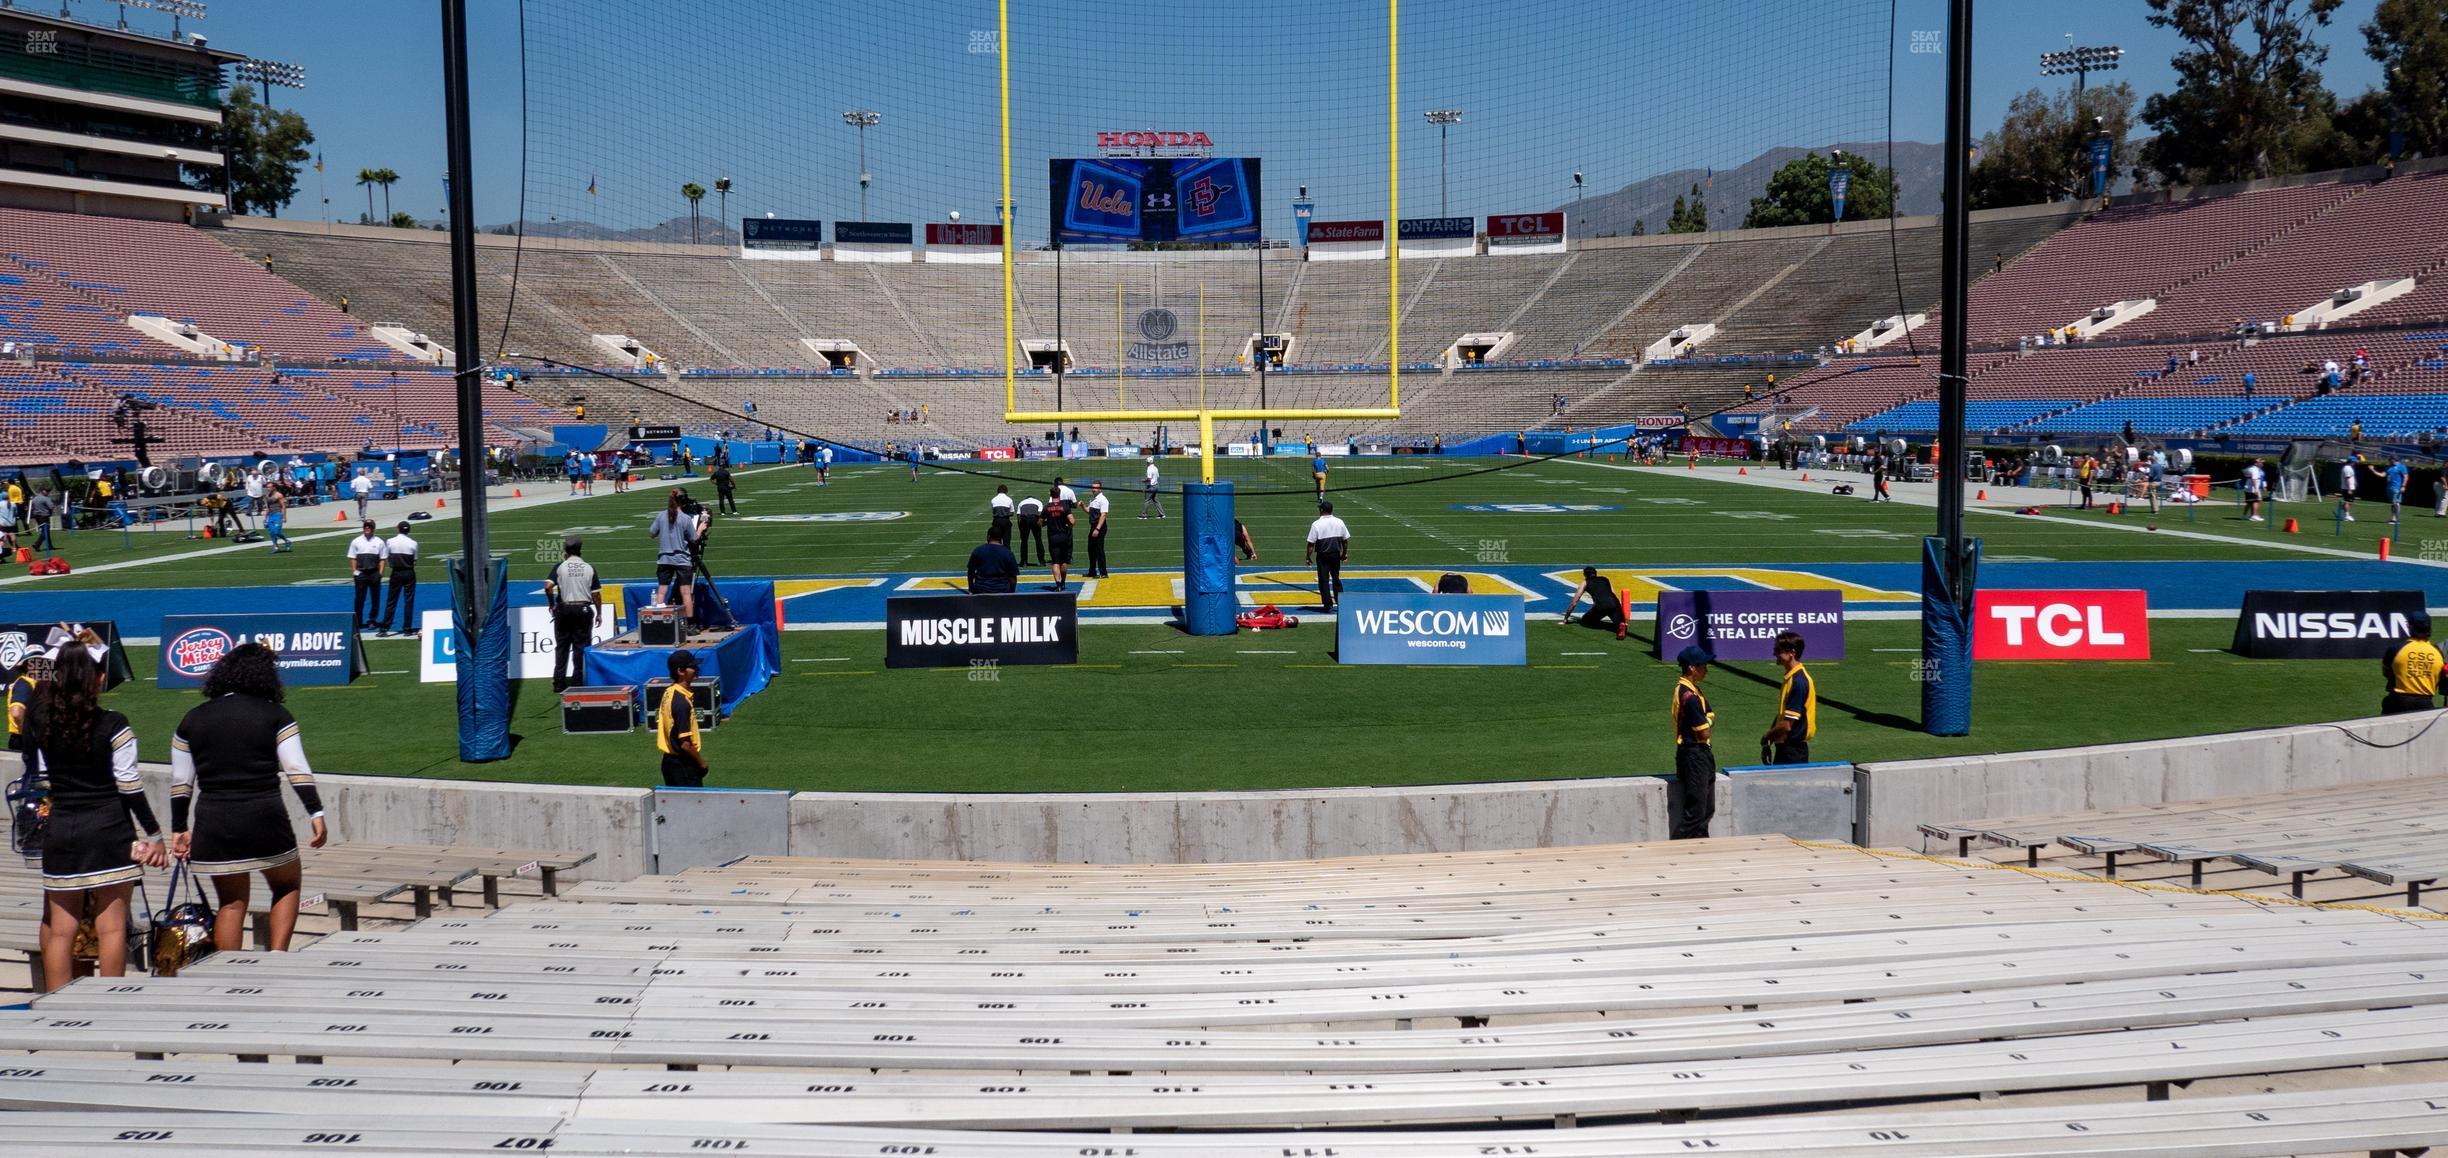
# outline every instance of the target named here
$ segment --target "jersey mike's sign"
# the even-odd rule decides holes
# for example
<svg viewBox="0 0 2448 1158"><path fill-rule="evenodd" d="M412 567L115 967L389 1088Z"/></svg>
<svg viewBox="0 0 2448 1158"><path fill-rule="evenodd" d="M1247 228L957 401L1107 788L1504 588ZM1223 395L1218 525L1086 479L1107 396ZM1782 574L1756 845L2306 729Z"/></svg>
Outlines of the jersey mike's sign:
<svg viewBox="0 0 2448 1158"><path fill-rule="evenodd" d="M170 689L200 687L216 662L243 643L260 642L277 653L281 680L288 685L345 685L368 669L354 619L349 613L292 613L284 614L163 616L157 684Z"/></svg>
<svg viewBox="0 0 2448 1158"><path fill-rule="evenodd" d="M2077 591L2063 590L1984 590L1975 595L1974 660L2147 660L2150 656L2149 629L2145 592L2138 590Z"/></svg>
<svg viewBox="0 0 2448 1158"><path fill-rule="evenodd" d="M2409 638L2412 621L2426 612L2423 591L2302 591L2256 590L2246 592L2231 645L2237 654L2250 658L2303 659L2374 659L2382 657L2393 643Z"/></svg>
<svg viewBox="0 0 2448 1158"><path fill-rule="evenodd" d="M1078 656L1077 591L988 595L920 594L893 597L886 600L885 662L887 667L967 667L988 670L1004 665L1076 664Z"/></svg>
<svg viewBox="0 0 2448 1158"><path fill-rule="evenodd" d="M1523 597L1516 595L1455 595L1349 592L1340 600L1336 622L1337 662L1350 664L1526 665L1527 635Z"/></svg>

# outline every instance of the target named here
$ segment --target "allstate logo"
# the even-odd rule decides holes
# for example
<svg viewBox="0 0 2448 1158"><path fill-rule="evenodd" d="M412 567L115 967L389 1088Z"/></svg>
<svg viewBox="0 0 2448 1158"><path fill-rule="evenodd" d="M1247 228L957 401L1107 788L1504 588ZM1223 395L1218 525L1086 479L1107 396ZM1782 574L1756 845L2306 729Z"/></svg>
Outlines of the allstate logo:
<svg viewBox="0 0 2448 1158"><path fill-rule="evenodd" d="M165 646L168 663L175 674L186 677L199 678L205 676L217 662L235 646L234 638L222 629L207 626L189 629L170 640Z"/></svg>
<svg viewBox="0 0 2448 1158"><path fill-rule="evenodd" d="M1148 342L1161 342L1168 340L1177 332L1178 319L1171 310L1164 308L1150 308L1142 311L1138 319L1138 330Z"/></svg>
<svg viewBox="0 0 2448 1158"><path fill-rule="evenodd" d="M1695 637L1699 626L1694 616L1687 614L1677 614L1669 618L1666 635L1676 638Z"/></svg>
<svg viewBox="0 0 2448 1158"><path fill-rule="evenodd" d="M894 521L909 517L909 511L845 511L835 512L741 516L738 521L781 523L866 523Z"/></svg>

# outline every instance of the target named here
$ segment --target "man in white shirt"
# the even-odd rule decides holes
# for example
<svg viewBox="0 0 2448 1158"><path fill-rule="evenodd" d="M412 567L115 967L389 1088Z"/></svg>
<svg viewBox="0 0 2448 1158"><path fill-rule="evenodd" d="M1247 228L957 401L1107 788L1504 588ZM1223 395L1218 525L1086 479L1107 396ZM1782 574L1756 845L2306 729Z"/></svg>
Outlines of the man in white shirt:
<svg viewBox="0 0 2448 1158"><path fill-rule="evenodd" d="M1048 560L1042 522L1044 505L1042 500L1032 494L1019 499L1016 508L1020 535L1013 545L1021 565L1028 565L1030 543L1035 544L1039 564Z"/></svg>
<svg viewBox="0 0 2448 1158"><path fill-rule="evenodd" d="M1053 494L1054 498L1075 508L1080 504L1075 491L1065 483L1061 477L1057 476L1053 481Z"/></svg>
<svg viewBox="0 0 2448 1158"><path fill-rule="evenodd" d="M2338 495L2340 504L2340 514L2342 521L2356 521L2353 511L2353 505L2356 498L2359 472L2357 464L2350 458L2341 464L2340 470Z"/></svg>
<svg viewBox="0 0 2448 1158"><path fill-rule="evenodd" d="M1345 523L1333 514L1333 503L1323 501L1318 504L1319 515L1306 535L1305 560L1315 564L1323 610L1332 611L1343 590L1340 569L1348 554L1349 531Z"/></svg>
<svg viewBox="0 0 2448 1158"><path fill-rule="evenodd" d="M350 484L351 492L357 506L357 511L361 521L365 521L371 526L368 516L368 505L374 488L374 484L366 469L360 466Z"/></svg>
<svg viewBox="0 0 2448 1158"><path fill-rule="evenodd" d="M1162 519L1166 517L1159 498L1159 468L1155 457L1151 455L1146 461L1144 475L1143 504L1139 519L1150 519L1152 510L1154 518Z"/></svg>
<svg viewBox="0 0 2448 1158"><path fill-rule="evenodd" d="M2263 521L2260 511L2265 487L2266 478L2261 459L2256 458L2246 465L2242 474L2243 497L2245 509L2245 521Z"/></svg>
<svg viewBox="0 0 2448 1158"><path fill-rule="evenodd" d="M815 464L818 475L819 486L829 485L828 473L834 454L831 446L827 444L819 447L815 457Z"/></svg>
<svg viewBox="0 0 2448 1158"><path fill-rule="evenodd" d="M584 683L584 654L603 615L600 578L595 569L582 558L582 539L575 534L565 538L563 561L550 573L544 589L556 633L553 687L556 692Z"/></svg>
<svg viewBox="0 0 2448 1158"><path fill-rule="evenodd" d="M376 626L375 614L381 610L381 584L384 562L387 552L385 542L376 532L375 523L366 519L361 526L361 534L351 540L346 549L346 556L354 584L354 617L359 628L372 628Z"/></svg>
<svg viewBox="0 0 2448 1158"><path fill-rule="evenodd" d="M382 618L377 635L391 635L394 611L401 611L399 633L410 635L420 635L421 628L416 619L417 562L420 552L419 544L411 535L411 524L403 520L396 526L396 534L382 542L390 581Z"/></svg>
<svg viewBox="0 0 2448 1158"><path fill-rule="evenodd" d="M1010 542L1011 522L1014 514L1015 504L1009 493L1008 484L999 484L990 499L990 529L999 528L1004 532L1003 542Z"/></svg>
<svg viewBox="0 0 2448 1158"><path fill-rule="evenodd" d="M260 471L252 471L245 476L244 490L247 500L247 513L260 515L263 509L265 494L265 481Z"/></svg>
<svg viewBox="0 0 2448 1158"><path fill-rule="evenodd" d="M1110 503L1099 481L1091 484L1091 496L1086 507L1088 514L1088 578L1109 577L1106 550L1106 539Z"/></svg>

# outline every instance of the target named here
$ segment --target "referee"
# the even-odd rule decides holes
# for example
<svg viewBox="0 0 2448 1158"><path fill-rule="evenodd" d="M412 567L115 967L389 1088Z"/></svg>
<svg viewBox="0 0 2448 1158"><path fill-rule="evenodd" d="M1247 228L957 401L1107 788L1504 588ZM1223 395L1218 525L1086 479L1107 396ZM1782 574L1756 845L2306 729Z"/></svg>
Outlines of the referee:
<svg viewBox="0 0 2448 1158"><path fill-rule="evenodd" d="M1809 763L1808 741L1815 736L1816 682L1802 663L1806 642L1801 633L1788 629L1778 632L1773 645L1774 660L1784 672L1779 694L1777 715L1771 727L1761 738L1765 762L1774 765L1795 765Z"/></svg>
<svg viewBox="0 0 2448 1158"><path fill-rule="evenodd" d="M1676 658L1680 671L1675 690L1671 717L1676 742L1674 782L1671 787L1671 839L1707 838L1709 825L1713 818L1716 764L1711 746L1713 715L1699 687L1716 657L1696 644L1684 648Z"/></svg>
<svg viewBox="0 0 2448 1158"><path fill-rule="evenodd" d="M2380 709L2383 715L2424 711L2435 707L2443 661L2442 652L2430 641L2431 622L2427 614L2412 620L2409 628L2410 638L2395 644L2384 654L2382 664L2387 690Z"/></svg>
<svg viewBox="0 0 2448 1158"><path fill-rule="evenodd" d="M1305 560L1315 564L1323 611L1333 611L1343 591L1343 584L1340 574L1341 568L1348 555L1350 532L1346 524L1334 515L1332 503L1321 501L1318 505L1319 514L1306 535Z"/></svg>

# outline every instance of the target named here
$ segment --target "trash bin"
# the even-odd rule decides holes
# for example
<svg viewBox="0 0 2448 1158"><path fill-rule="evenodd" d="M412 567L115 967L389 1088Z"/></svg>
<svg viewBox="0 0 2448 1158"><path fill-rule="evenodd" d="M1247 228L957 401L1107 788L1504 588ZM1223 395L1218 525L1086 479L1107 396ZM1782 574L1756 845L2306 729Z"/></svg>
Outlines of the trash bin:
<svg viewBox="0 0 2448 1158"><path fill-rule="evenodd" d="M2207 499L2210 494L2210 476L2206 474L2190 474L2183 477L2191 494L2198 499Z"/></svg>

